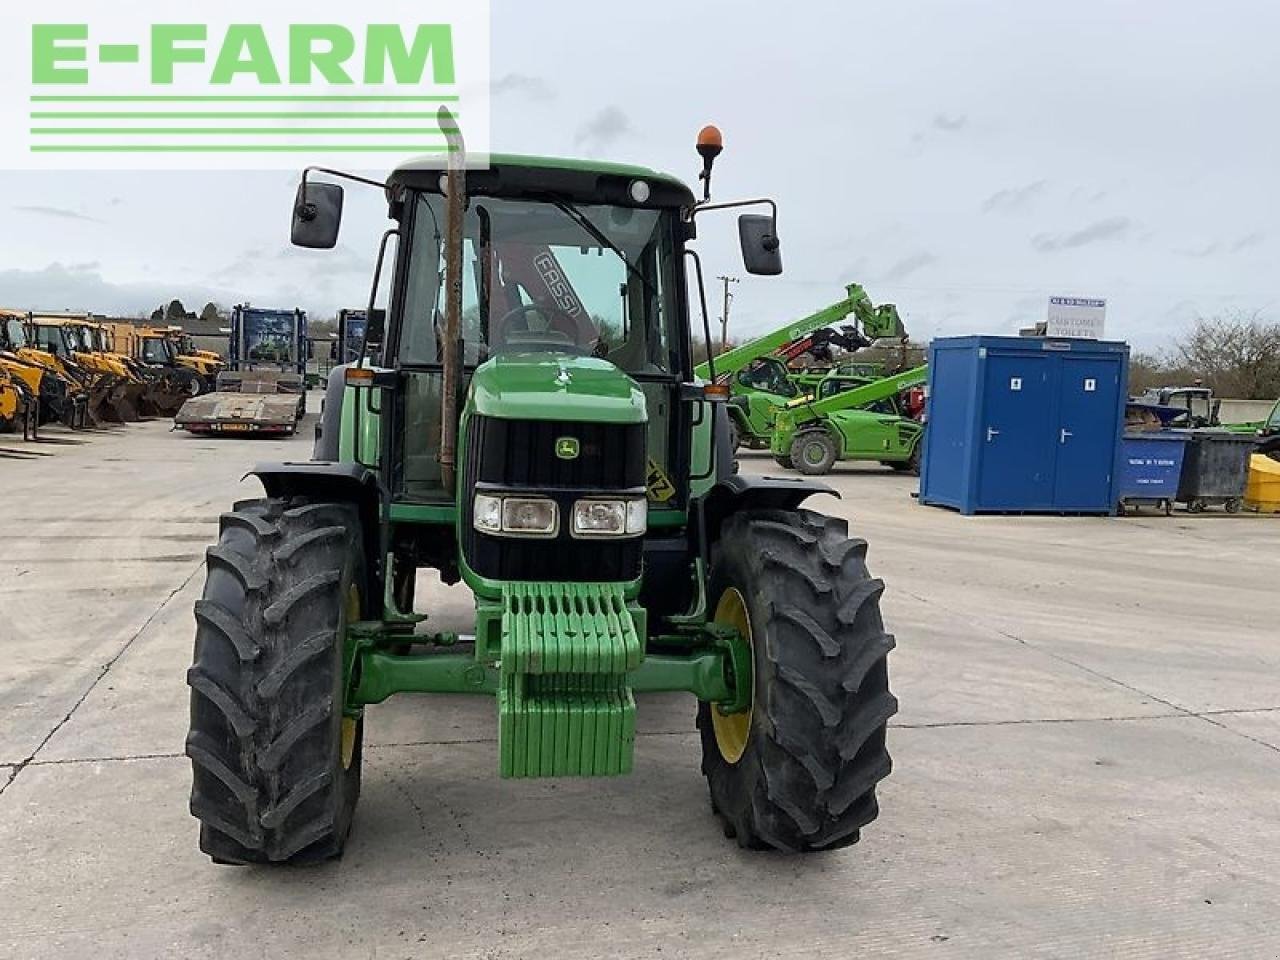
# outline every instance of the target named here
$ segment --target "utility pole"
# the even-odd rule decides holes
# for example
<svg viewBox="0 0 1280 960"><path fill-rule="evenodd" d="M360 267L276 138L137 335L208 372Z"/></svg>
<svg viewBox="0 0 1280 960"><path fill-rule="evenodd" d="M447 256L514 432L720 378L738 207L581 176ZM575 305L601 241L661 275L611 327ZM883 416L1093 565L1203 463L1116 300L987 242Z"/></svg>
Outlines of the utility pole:
<svg viewBox="0 0 1280 960"><path fill-rule="evenodd" d="M729 320L730 304L733 298L729 288L730 283L739 283L739 278L722 275L716 278L723 282L723 310L721 318L722 333L721 348L722 354L727 348L727 332Z"/></svg>

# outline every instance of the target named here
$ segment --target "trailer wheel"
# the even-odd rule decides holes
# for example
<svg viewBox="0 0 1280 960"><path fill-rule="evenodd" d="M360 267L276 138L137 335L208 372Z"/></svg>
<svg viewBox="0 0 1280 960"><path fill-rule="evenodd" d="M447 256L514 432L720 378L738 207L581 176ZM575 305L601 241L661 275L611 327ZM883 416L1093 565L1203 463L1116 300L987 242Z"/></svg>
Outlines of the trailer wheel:
<svg viewBox="0 0 1280 960"><path fill-rule="evenodd" d="M792 444L790 458L800 472L807 475L821 475L829 473L837 458L837 449L834 440L826 430L811 430L797 436Z"/></svg>
<svg viewBox="0 0 1280 960"><path fill-rule="evenodd" d="M187 675L192 690L190 729L185 748L194 768L190 812L201 821L200 848L216 862L231 864L314 861L341 855L360 788L362 720L344 713L344 641L347 623L361 616L364 568L359 517L353 506L293 498L246 501L222 516L219 543L208 551L205 593L195 607L197 627L193 665Z"/></svg>
<svg viewBox="0 0 1280 960"><path fill-rule="evenodd" d="M870 577L865 564L865 541L848 539L846 522L808 511L745 511L726 520L721 539L713 550L710 586L717 621L737 628L751 643L754 672L750 710L726 716L710 703L699 704L698 723L702 746L702 770L708 781L713 811L720 817L726 833L744 847L802 852L837 848L857 842L862 828L877 817L876 784L890 773L891 761L885 745L886 724L898 706L888 687L887 656L895 641L884 629L878 604L884 583Z"/></svg>
<svg viewBox="0 0 1280 960"><path fill-rule="evenodd" d="M1242 506L1242 500L1238 498L1230 498L1225 501L1224 506L1225 511L1229 514L1237 514L1241 512Z"/></svg>

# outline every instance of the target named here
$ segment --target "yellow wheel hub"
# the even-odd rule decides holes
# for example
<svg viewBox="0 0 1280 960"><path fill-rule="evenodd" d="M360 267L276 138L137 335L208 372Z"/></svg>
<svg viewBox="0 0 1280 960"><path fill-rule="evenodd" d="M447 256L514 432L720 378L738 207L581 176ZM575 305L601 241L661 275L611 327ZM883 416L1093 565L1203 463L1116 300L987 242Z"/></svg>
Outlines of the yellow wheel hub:
<svg viewBox="0 0 1280 960"><path fill-rule="evenodd" d="M728 715L722 714L714 704L711 708L712 724L717 746L724 760L731 764L737 763L745 752L750 735L753 713L754 695L751 704L745 711ZM749 648L753 641L749 615L743 595L736 588L727 588L719 599L713 618L715 622L734 628L747 641Z"/></svg>
<svg viewBox="0 0 1280 960"><path fill-rule="evenodd" d="M340 753L343 770L349 769L353 760L358 723L358 719L344 715L341 722L341 738ZM358 587L353 584L349 589L346 603L341 631L341 635L345 638L347 625L360 619L360 597Z"/></svg>

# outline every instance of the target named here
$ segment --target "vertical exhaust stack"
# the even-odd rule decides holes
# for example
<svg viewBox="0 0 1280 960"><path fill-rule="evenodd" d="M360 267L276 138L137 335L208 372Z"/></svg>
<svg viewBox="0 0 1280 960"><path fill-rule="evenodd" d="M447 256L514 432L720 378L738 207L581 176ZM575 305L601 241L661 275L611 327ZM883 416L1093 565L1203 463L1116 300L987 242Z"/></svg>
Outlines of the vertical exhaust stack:
<svg viewBox="0 0 1280 960"><path fill-rule="evenodd" d="M465 195L465 147L460 128L448 108L441 106L438 113L438 121L448 143L446 236L445 241L446 292L444 337L441 345L442 359L441 443L439 455L444 489L452 491L456 482L457 420L457 395L460 372L458 346L462 305L462 242Z"/></svg>

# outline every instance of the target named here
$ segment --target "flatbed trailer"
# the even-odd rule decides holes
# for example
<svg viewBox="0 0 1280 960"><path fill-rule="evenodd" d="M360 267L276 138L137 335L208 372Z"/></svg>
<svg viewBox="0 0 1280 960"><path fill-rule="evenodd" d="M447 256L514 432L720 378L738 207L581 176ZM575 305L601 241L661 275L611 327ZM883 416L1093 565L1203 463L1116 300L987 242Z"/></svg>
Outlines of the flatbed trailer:
<svg viewBox="0 0 1280 960"><path fill-rule="evenodd" d="M175 427L194 434L211 435L293 435L306 412L305 368L307 360L306 313L300 310L286 311L268 310L242 305L233 309L229 368L218 373L215 392L188 399L175 417Z"/></svg>

